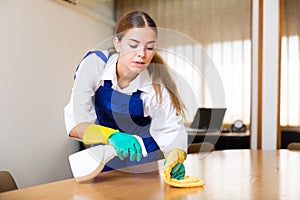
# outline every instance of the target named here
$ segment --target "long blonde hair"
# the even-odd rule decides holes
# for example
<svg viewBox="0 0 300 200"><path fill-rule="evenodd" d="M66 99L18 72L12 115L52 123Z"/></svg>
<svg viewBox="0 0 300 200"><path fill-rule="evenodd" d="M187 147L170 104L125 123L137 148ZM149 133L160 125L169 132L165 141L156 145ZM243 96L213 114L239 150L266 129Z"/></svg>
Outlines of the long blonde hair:
<svg viewBox="0 0 300 200"><path fill-rule="evenodd" d="M184 116L184 112L183 111L184 107L182 102L180 98L178 90L174 80L172 78L165 61L164 61L160 55L156 52L152 59L150 64L147 69L152 76L152 85L155 91L159 105L162 101L162 97L161 84L166 88L170 96L172 104L176 110L176 114ZM127 31L133 28L139 28L148 27L152 28L157 35L157 28L156 24L152 18L146 13L141 11L133 11L122 17L119 21L116 28L116 35L120 41L123 37L126 32Z"/></svg>
<svg viewBox="0 0 300 200"><path fill-rule="evenodd" d="M170 96L172 103L176 110L176 113L181 115L184 116L183 108L184 108L183 104L180 98L178 90L176 84L171 75L167 66L161 56L157 53L156 52L151 61L151 63L148 67L148 70L152 76L152 84L156 94L158 103L162 103L162 99L161 84L166 88Z"/></svg>

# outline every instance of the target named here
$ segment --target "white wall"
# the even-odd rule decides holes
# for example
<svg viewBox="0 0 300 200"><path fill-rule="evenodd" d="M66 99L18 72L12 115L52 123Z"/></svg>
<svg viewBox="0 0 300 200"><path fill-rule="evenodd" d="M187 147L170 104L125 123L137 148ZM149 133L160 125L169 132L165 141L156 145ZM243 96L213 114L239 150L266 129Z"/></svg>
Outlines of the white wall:
<svg viewBox="0 0 300 200"><path fill-rule="evenodd" d="M262 94L263 94L262 101L262 135L261 137L262 149L277 149L277 136L278 128L277 124L278 86L278 74L280 73L278 67L279 46L278 42L279 34L279 10L280 0L265 0L263 3L263 24L262 29L263 35L262 39L263 44L262 61L262 70L263 68L262 77L263 81ZM258 97L258 81L259 65L258 60L259 56L259 48L258 44L259 34L259 0L253 0L252 15L252 64L252 91L251 136L251 149L258 149L257 142L259 139L257 125L258 127Z"/></svg>
<svg viewBox="0 0 300 200"><path fill-rule="evenodd" d="M262 99L262 149L277 149L277 138L278 126L277 121L278 115L277 111L278 105L278 91L279 63L278 65L279 57L279 37L280 39L279 30L279 10L280 0L263 0L263 38L262 63L263 67L262 78L262 92L263 96Z"/></svg>
<svg viewBox="0 0 300 200"><path fill-rule="evenodd" d="M252 3L252 56L252 65L251 86L252 90L251 95L251 126L250 131L251 129L251 136L250 134L251 140L251 149L257 149L258 133L258 127L257 129L258 123L258 86L259 64L259 13L259 0L253 0Z"/></svg>
<svg viewBox="0 0 300 200"><path fill-rule="evenodd" d="M0 123L1 127L0 138L0 170L9 170L14 176L20 188L54 181L72 177L67 156L78 149L78 143L68 138L65 132L63 113L63 108L69 100L73 79L73 73L77 64L88 49L92 48L112 34L114 28L104 24L100 21L68 8L53 1L45 0L0 0L0 77ZM113 6L104 9L113 11ZM113 12L111 12L111 21L113 18Z"/></svg>

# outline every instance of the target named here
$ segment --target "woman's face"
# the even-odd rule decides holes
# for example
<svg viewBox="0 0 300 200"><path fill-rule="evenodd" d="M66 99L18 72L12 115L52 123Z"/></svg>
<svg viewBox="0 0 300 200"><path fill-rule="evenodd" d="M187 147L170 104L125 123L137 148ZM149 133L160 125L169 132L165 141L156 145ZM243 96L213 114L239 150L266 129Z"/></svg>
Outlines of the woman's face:
<svg viewBox="0 0 300 200"><path fill-rule="evenodd" d="M153 57L155 53L156 34L154 30L148 27L142 28L135 28L128 30L120 41L115 37L114 42L116 48L119 53L118 68L122 70L123 75L129 72L139 73L145 69L146 69Z"/></svg>

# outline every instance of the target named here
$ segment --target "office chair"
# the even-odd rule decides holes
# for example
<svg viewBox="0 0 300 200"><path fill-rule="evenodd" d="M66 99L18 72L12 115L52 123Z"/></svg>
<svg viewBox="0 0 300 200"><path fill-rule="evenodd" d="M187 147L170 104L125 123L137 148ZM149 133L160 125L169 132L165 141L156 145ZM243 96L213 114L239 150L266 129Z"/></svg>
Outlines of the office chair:
<svg viewBox="0 0 300 200"><path fill-rule="evenodd" d="M300 149L300 142L292 142L288 144L287 149L290 150L294 150L299 151Z"/></svg>
<svg viewBox="0 0 300 200"><path fill-rule="evenodd" d="M200 143L193 143L189 145L188 150L188 154L191 153L209 152L214 151L215 149L214 145L208 142L202 142Z"/></svg>
<svg viewBox="0 0 300 200"><path fill-rule="evenodd" d="M6 171L0 171L0 192L4 192L18 189L18 188L14 179L10 172Z"/></svg>

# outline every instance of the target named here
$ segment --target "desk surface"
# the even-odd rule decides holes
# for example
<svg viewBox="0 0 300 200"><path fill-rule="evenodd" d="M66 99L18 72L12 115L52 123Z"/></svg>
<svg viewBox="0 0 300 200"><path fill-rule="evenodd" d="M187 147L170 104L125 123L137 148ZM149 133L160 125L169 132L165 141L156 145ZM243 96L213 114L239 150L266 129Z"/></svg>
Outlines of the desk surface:
<svg viewBox="0 0 300 200"><path fill-rule="evenodd" d="M187 174L196 176L204 180L206 185L202 188L174 188L164 184L162 177L162 170L144 173L128 173L117 171L112 171L101 174L92 181L87 183L81 184L76 183L74 179L70 179L8 192L0 193L0 199L68 199L81 200L104 199L141 199L146 200L151 199L163 199L167 200L176 199L222 199L220 200L228 199L232 200L237 199L241 199L245 200L250 199L298 199L300 195L300 186L299 182L300 174L300 152L284 150L273 151L273 150L226 150L222 151L215 151L209 154L189 154L185 163ZM159 161L157 164L161 165L163 161Z"/></svg>

